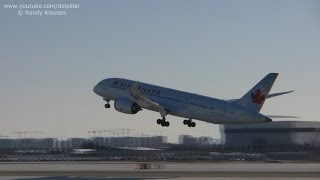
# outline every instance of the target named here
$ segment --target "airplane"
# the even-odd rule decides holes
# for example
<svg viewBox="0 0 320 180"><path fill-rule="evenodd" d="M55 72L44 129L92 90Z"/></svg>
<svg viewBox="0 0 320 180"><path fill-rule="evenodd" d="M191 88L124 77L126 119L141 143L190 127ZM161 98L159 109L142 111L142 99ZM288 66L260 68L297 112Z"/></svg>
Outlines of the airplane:
<svg viewBox="0 0 320 180"><path fill-rule="evenodd" d="M160 113L161 119L157 119L156 123L163 127L167 127L171 124L166 119L167 114L184 118L183 123L189 127L195 127L196 123L192 120L197 120L215 124L242 124L259 123L272 122L272 118L295 118L291 116L264 115L259 113L266 99L294 92L292 91L270 94L269 93L279 73L271 73L267 75L251 89L239 99L223 100L191 93L163 87L131 80L119 78L109 78L101 81L92 89L96 94L102 97L106 101L105 108L110 108L110 100L114 101L114 108L121 113L131 114L135 114L144 109L154 111Z"/></svg>

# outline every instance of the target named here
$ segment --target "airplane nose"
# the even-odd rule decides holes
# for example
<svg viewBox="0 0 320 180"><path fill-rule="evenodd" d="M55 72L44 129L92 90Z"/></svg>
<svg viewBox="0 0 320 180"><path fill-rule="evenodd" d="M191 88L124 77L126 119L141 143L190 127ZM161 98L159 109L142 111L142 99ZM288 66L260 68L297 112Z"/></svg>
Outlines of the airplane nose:
<svg viewBox="0 0 320 180"><path fill-rule="evenodd" d="M93 90L98 96L99 94L98 85L97 85L95 86L94 86Z"/></svg>

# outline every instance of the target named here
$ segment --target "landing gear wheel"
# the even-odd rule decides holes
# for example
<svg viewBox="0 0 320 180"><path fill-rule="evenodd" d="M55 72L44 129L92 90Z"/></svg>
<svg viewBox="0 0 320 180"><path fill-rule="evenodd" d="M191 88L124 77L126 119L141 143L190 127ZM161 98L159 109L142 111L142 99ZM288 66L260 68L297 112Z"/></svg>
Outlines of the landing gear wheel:
<svg viewBox="0 0 320 180"><path fill-rule="evenodd" d="M184 120L183 123L184 125L188 125L188 127L195 127L196 125L196 124L194 121L193 123L191 119L188 120Z"/></svg>
<svg viewBox="0 0 320 180"><path fill-rule="evenodd" d="M157 119L157 124L161 125L163 127L167 127L171 124L167 121L166 120L166 119L163 115L162 119Z"/></svg>
<svg viewBox="0 0 320 180"><path fill-rule="evenodd" d="M166 127L167 127L171 124L167 121L165 121L161 123L161 126Z"/></svg>
<svg viewBox="0 0 320 180"><path fill-rule="evenodd" d="M162 122L161 125L163 127L165 127L166 126L165 122Z"/></svg>
<svg viewBox="0 0 320 180"><path fill-rule="evenodd" d="M110 108L110 104L105 104L105 108Z"/></svg>
<svg viewBox="0 0 320 180"><path fill-rule="evenodd" d="M196 123L194 122L192 122L190 123L191 127L195 127L196 125Z"/></svg>

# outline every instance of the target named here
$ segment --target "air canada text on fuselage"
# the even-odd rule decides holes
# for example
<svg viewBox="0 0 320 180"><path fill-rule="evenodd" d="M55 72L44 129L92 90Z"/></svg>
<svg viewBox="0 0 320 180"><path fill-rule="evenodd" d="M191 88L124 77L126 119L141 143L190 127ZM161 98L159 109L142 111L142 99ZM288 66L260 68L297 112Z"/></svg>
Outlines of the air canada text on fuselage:
<svg viewBox="0 0 320 180"><path fill-rule="evenodd" d="M138 89L139 89L141 93L147 93L151 94L160 95L160 90L159 90L155 88L151 88L143 86L139 86ZM132 84L133 83L128 83L124 82L114 81L111 85L111 87L116 88L130 88Z"/></svg>

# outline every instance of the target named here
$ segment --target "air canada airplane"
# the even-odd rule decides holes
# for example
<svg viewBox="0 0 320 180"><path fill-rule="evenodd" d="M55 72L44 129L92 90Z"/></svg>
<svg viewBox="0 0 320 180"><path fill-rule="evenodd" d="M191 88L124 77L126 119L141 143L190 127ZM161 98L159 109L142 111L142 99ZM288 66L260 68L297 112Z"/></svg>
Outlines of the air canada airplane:
<svg viewBox="0 0 320 180"><path fill-rule="evenodd" d="M187 92L167 88L131 80L118 78L113 78L105 79L98 83L93 89L96 94L102 97L106 101L105 108L110 108L110 101L113 100L115 109L120 112L128 114L135 114L143 109L155 111L160 113L161 117L156 123L164 127L168 127L171 124L165 119L168 114L184 118L183 124L189 127L195 127L196 123L191 120L198 120L210 123L219 124L241 124L258 123L271 122L273 118L289 118L290 116L263 115L259 113L266 99L289 93L294 91L280 92L282 93L268 94L279 73L271 73L266 76L244 95L240 99L224 100L209 97Z"/></svg>

